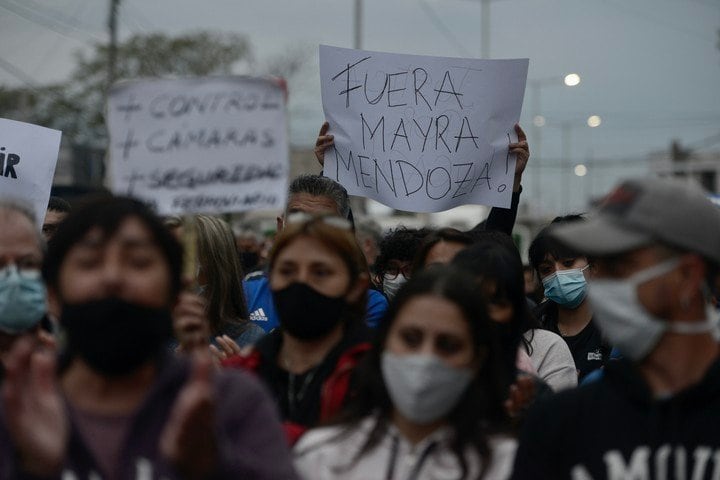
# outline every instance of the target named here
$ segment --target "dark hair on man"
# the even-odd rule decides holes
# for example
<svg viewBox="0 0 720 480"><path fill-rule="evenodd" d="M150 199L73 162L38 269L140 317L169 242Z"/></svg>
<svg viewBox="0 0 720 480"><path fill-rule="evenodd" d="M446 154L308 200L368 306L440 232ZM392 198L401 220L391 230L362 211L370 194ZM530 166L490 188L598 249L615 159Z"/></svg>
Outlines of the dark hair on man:
<svg viewBox="0 0 720 480"><path fill-rule="evenodd" d="M110 238L127 218L136 218L146 227L168 263L171 283L171 296L176 296L181 291L182 255L182 247L175 238L163 224L162 220L153 213L148 206L136 199L103 195L88 199L72 211L60 225L48 246L48 255L43 267L43 276L48 286L57 287L60 269L69 251L92 229L96 227L100 229L105 239Z"/></svg>
<svg viewBox="0 0 720 480"><path fill-rule="evenodd" d="M351 468L363 455L375 448L384 435L390 423L393 406L381 372L381 360L390 330L401 312L410 301L419 297L429 295L440 297L453 304L460 310L469 327L474 354L484 355L477 373L456 405L446 417L455 434L451 446L463 473L460 478L466 478L468 471L465 455L467 447L474 448L482 458L483 471L489 463L488 434L507 428L508 420L502 404L507 394L506 386L511 382L516 372L507 370L501 358L500 342L487 314L487 308L482 296L478 295L471 275L450 265L433 265L412 278L400 288L396 297L390 305L373 341L373 347L357 368L355 377L357 381L356 393L334 423L348 426L329 442L349 434L367 415L378 414L379 419L354 457L349 459L347 468Z"/></svg>
<svg viewBox="0 0 720 480"><path fill-rule="evenodd" d="M315 196L325 197L333 201L337 207L338 214L344 218L349 218L350 212L350 206L348 193L344 187L338 183L327 177L313 174L302 174L294 179L290 184L288 191L289 196L294 194L303 193Z"/></svg>
<svg viewBox="0 0 720 480"><path fill-rule="evenodd" d="M47 210L59 212L71 212L72 208L69 202L62 198L57 196L50 196L49 199Z"/></svg>
<svg viewBox="0 0 720 480"><path fill-rule="evenodd" d="M404 262L408 262L412 261L423 240L432 230L425 228L409 228L402 226L388 232L383 238L379 245L379 254L376 260L375 269L378 276L382 277L388 269L390 261L397 260Z"/></svg>
<svg viewBox="0 0 720 480"><path fill-rule="evenodd" d="M423 269L428 255L431 249L440 242L446 242L457 243L466 246L472 245L474 241L470 235L454 228L446 227L431 232L425 236L417 250L413 263L412 269L413 275Z"/></svg>
<svg viewBox="0 0 720 480"><path fill-rule="evenodd" d="M550 224L543 228L533 240L530 245L528 253L530 264L535 272L540 277L538 270L540 265L545 259L548 254L556 259L569 258L575 258L583 255L576 251L566 246L549 236L550 229L561 224L567 224L586 221L586 219L581 213L555 217Z"/></svg>
<svg viewBox="0 0 720 480"><path fill-rule="evenodd" d="M475 243L488 242L500 244L510 250L517 251L518 249L512 237L508 234L502 231L496 230L485 230L476 232L473 236Z"/></svg>

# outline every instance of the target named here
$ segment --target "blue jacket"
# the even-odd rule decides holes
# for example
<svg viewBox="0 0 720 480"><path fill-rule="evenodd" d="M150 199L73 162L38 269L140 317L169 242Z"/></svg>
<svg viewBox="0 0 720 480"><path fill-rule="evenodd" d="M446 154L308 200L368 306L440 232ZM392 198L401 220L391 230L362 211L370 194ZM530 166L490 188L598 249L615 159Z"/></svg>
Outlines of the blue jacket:
<svg viewBox="0 0 720 480"><path fill-rule="evenodd" d="M274 305L267 277L263 275L247 280L243 282L250 320L265 330L265 332L269 332L279 325L279 320ZM375 290L369 289L368 293L367 306L365 322L371 328L376 328L388 307L388 302L383 294Z"/></svg>

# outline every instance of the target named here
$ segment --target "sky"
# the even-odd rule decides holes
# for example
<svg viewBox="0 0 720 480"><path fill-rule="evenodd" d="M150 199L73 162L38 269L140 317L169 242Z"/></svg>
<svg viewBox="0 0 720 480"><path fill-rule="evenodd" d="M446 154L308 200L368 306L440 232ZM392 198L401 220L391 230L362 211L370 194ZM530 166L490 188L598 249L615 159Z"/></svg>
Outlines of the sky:
<svg viewBox="0 0 720 480"><path fill-rule="evenodd" d="M621 178L646 174L648 153L667 150L673 138L702 152L720 151L720 52L718 46L720 23L720 0L495 0L490 3L490 58L530 58L529 81L541 83L539 111L532 87L526 89L521 124L529 134L531 157L524 181L523 201L534 211L555 214L585 210L588 198L600 196ZM323 119L317 57L318 44L353 48L354 0L122 0L119 20L120 38L157 31L172 35L190 31L209 30L246 34L259 64L300 45L308 52L306 65L290 84L290 135L293 145L312 146ZM0 0L0 86L22 86L19 76L38 85L64 80L73 69L75 52L89 49L93 43L107 41L108 0ZM479 0L362 0L362 47L369 50L398 53L479 58L481 54L481 8ZM573 71L583 79L577 87L565 87L560 79ZM591 129L585 122L590 115L599 115L602 125ZM546 120L544 128L532 128L532 118L540 113ZM588 168L583 178L574 173L576 164Z"/></svg>

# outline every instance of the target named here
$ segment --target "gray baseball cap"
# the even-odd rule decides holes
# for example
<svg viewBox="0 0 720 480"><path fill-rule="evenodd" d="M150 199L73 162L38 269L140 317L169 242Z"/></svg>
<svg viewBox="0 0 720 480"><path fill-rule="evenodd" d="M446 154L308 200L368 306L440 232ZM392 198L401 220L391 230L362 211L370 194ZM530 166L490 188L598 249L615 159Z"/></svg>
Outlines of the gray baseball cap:
<svg viewBox="0 0 720 480"><path fill-rule="evenodd" d="M607 195L600 206L586 222L560 225L550 230L550 235L578 252L591 256L610 256L622 253L654 243L661 243L684 250L697 253L720 265L720 209L707 198L707 193L694 184L674 179L647 178L624 181Z"/></svg>

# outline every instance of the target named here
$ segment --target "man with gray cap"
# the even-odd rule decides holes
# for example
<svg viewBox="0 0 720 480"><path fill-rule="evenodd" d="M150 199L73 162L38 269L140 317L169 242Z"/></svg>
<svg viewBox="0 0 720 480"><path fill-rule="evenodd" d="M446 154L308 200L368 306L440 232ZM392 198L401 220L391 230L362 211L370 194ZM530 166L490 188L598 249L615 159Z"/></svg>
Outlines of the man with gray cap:
<svg viewBox="0 0 720 480"><path fill-rule="evenodd" d="M683 182L655 179L626 181L609 194L596 214L586 223L562 226L553 232L555 238L594 260L595 270L588 293L600 330L625 358L607 365L603 379L557 396L531 411L522 430L513 479L562 479L585 480L616 479L720 479L720 368L718 338L718 315L708 300L720 263L720 212L700 189Z"/></svg>

